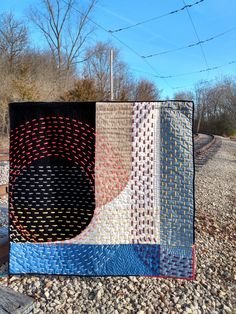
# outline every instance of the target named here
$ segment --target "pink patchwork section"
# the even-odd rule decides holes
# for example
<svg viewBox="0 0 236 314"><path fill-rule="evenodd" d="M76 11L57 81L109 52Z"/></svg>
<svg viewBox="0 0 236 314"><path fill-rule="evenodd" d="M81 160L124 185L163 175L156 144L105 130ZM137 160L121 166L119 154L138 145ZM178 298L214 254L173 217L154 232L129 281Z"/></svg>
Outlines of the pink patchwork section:
<svg viewBox="0 0 236 314"><path fill-rule="evenodd" d="M159 203L158 186L159 179L158 175L159 171L156 167L156 162L157 156L156 151L160 149L158 145L159 138L157 138L158 134L155 130L159 121L159 109L155 105L155 103L141 102L143 103L135 103L133 109L132 134L132 167L131 184L132 196L131 215L132 237L133 243L159 243L159 215L160 209L158 205Z"/></svg>

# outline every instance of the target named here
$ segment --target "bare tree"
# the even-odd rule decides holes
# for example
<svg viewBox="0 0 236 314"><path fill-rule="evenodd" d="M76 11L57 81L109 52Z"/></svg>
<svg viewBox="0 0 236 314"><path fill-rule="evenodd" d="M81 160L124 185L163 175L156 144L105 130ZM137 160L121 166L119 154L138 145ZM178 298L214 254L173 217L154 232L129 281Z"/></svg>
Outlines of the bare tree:
<svg viewBox="0 0 236 314"><path fill-rule="evenodd" d="M146 79L142 79L138 81L135 87L134 94L134 100L141 101L155 101L159 99L160 97L160 90L156 87L155 83Z"/></svg>
<svg viewBox="0 0 236 314"><path fill-rule="evenodd" d="M99 42L94 45L88 49L86 53L86 59L83 70L83 74L85 78L94 79L99 96L100 99L104 100L108 100L110 96L110 89L109 80L110 66L109 62L110 50L113 49L114 51L114 73L116 78L117 76L116 64L118 63L118 50L113 47L110 43L104 42ZM114 88L115 91L115 85Z"/></svg>
<svg viewBox="0 0 236 314"><path fill-rule="evenodd" d="M174 94L174 99L177 100L181 100L192 101L194 99L194 95L193 92L189 91L180 91Z"/></svg>
<svg viewBox="0 0 236 314"><path fill-rule="evenodd" d="M59 70L65 69L69 70L76 64L80 62L78 57L81 57L82 51L87 38L92 33L92 29L88 27L88 19L95 5L96 0L91 0L89 4L85 9L77 11L75 7L76 3L76 0L42 0L42 10L38 10L38 8L31 8L30 13L30 18L33 22L43 34L47 42L53 56L54 57Z"/></svg>
<svg viewBox="0 0 236 314"><path fill-rule="evenodd" d="M104 100L110 100L110 86L109 81L110 65L109 61L110 55L110 50L113 49L114 56L113 61L114 87L114 100L128 100L130 97L132 89L132 77L126 64L121 60L120 55L120 51L109 42L97 42L96 45L89 48L85 56L87 58L84 63L84 67L83 74L85 78L94 79L99 99Z"/></svg>
<svg viewBox="0 0 236 314"><path fill-rule="evenodd" d="M229 135L236 130L236 82L234 77L230 77L217 80L214 84L210 84L202 81L198 83L195 89L195 102L196 106L195 115L195 130L198 132L206 132L210 133L223 135L225 134Z"/></svg>
<svg viewBox="0 0 236 314"><path fill-rule="evenodd" d="M8 103L12 100L13 88L12 79L12 75L9 75L8 70L8 66L5 62L0 62L0 82L1 80L0 89L0 136L2 135L6 135L8 132Z"/></svg>
<svg viewBox="0 0 236 314"><path fill-rule="evenodd" d="M14 15L10 12L11 13L5 13L0 16L0 53L1 57L6 59L9 67L9 71L12 72L19 58L25 51L28 45L28 30L24 23L15 19Z"/></svg>
<svg viewBox="0 0 236 314"><path fill-rule="evenodd" d="M198 134L199 132L202 124L202 120L204 120L204 117L206 113L208 103L207 98L207 92L209 88L209 84L204 81L200 81L196 84L195 89L195 126L196 124L195 130Z"/></svg>
<svg viewBox="0 0 236 314"><path fill-rule="evenodd" d="M58 69L54 59L49 51L28 50L21 59L21 63L19 67L19 75L13 79L17 79L21 86L25 81L26 85L26 89L33 87L36 92L38 89L38 95L37 99L44 100L58 100L61 94L63 94L67 89L71 89L74 85L74 75L61 75L59 81ZM23 82L21 84L20 80Z"/></svg>

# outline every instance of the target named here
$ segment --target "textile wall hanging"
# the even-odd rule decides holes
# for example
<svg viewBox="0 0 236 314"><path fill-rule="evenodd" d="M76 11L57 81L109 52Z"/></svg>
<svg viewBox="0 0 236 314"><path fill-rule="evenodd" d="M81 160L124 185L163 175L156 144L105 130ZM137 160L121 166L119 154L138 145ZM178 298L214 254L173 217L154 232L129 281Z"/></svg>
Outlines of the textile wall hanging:
<svg viewBox="0 0 236 314"><path fill-rule="evenodd" d="M194 178L192 132L192 120L193 104L189 102L166 101L162 102L106 102L66 103L62 102L48 103L10 103L10 123L11 127L10 146L10 185L9 189L10 241L10 274L22 274L27 273L96 276L127 276L134 275L172 277L194 279L194 236L193 231L194 209Z"/></svg>

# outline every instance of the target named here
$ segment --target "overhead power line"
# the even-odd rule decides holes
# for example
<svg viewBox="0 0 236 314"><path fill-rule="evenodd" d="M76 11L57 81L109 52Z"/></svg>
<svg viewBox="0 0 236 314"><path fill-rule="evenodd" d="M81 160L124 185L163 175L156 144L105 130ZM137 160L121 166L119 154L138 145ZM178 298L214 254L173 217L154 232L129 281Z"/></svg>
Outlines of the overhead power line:
<svg viewBox="0 0 236 314"><path fill-rule="evenodd" d="M188 7L187 6L186 11L188 16L191 24L192 26L197 39L199 42L201 41L196 28L195 24L189 11ZM209 67L205 52L203 48L203 45L200 43L201 54L202 54L206 67ZM183 4L186 5L185 1L183 0Z"/></svg>
<svg viewBox="0 0 236 314"><path fill-rule="evenodd" d="M130 68L135 72L146 74L153 77L155 77L157 76L153 73L148 72L140 70L135 68ZM187 85L179 86L172 87L172 90L182 89L187 87L192 86L196 84L196 82L194 82L192 83ZM208 80L202 80L201 83L210 83L216 80L216 78ZM236 60L230 63L228 64L235 63L236 61ZM193 73L197 73L199 72L195 72ZM221 67L223 66L218 66ZM189 72L188 74L190 74Z"/></svg>
<svg viewBox="0 0 236 314"><path fill-rule="evenodd" d="M185 89L191 86L197 85L199 83L194 82L193 83L186 85L182 86L178 86L171 89L176 90ZM216 79L215 77L214 79L208 80L203 80L199 82L202 84L209 84L217 80Z"/></svg>
<svg viewBox="0 0 236 314"><path fill-rule="evenodd" d="M173 87L165 80L167 79L182 76L193 74L197 73L206 72L218 69L222 67L236 63L236 60L234 60L222 65L204 69L199 71L185 73L174 75L165 76L157 75L158 71L146 60L135 50L117 37L108 30L98 23L89 17L86 18L91 22L91 23L95 25L99 28L108 33L114 38L118 41L124 46L131 51L136 55L142 59L153 71L155 73L149 73L154 77L159 78L165 81L165 82L169 87L173 89ZM73 9L82 15L86 15L85 14L73 6ZM65 3L68 4L66 0L61 0ZM200 1L198 2L203 2L201 1Z"/></svg>
<svg viewBox="0 0 236 314"><path fill-rule="evenodd" d="M236 60L233 60L229 62L222 65L217 66L213 67L209 67L201 70L191 72L183 73L175 75L161 76L156 76L156 77L164 79L174 78L177 77L189 75L199 73L207 72L219 69L220 68L233 64L235 64L236 62Z"/></svg>
<svg viewBox="0 0 236 314"><path fill-rule="evenodd" d="M168 83L164 77L160 76L158 72L147 60L143 59L141 55L134 49L128 45L123 41L100 24L94 21L94 20L87 16L88 21L95 25L99 28L106 32L111 36L114 38L133 53L134 54L143 60L149 67L151 69L156 73L155 77L158 77L165 81L166 84L171 88L173 87ZM76 7L72 6L73 9L83 16L85 16L85 13L84 13L78 9ZM66 4L68 4L69 3L65 0L61 0ZM198 2L201 2L205 0L202 0Z"/></svg>
<svg viewBox="0 0 236 314"><path fill-rule="evenodd" d="M146 58L150 58L174 52L182 50L189 48L192 48L201 44L203 44L207 42L211 41L215 39L223 36L235 30L236 30L236 27L235 27L228 30L213 36L204 40L203 40L193 43L180 47L168 50L161 51L161 52L148 55L144 56L141 57Z"/></svg>
<svg viewBox="0 0 236 314"><path fill-rule="evenodd" d="M199 0L192 4L185 5L179 9L177 9L173 11L171 11L162 15L158 16L133 24L129 26L113 30L109 30L110 33L120 32L125 30L129 29L145 24L162 18L170 15L178 13L184 10L192 7L201 3L205 1L206 0Z"/></svg>

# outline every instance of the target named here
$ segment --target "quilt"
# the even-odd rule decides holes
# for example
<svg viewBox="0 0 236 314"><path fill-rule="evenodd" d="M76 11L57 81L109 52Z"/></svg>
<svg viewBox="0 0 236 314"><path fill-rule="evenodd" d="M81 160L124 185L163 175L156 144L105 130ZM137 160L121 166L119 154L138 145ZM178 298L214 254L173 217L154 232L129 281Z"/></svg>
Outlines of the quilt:
<svg viewBox="0 0 236 314"><path fill-rule="evenodd" d="M195 274L194 233L194 173L192 128L193 102L165 101L151 102L27 102L10 104L10 174L9 191L10 255L9 270L10 274L47 274L93 276L154 276L193 279Z"/></svg>

